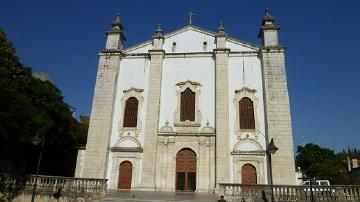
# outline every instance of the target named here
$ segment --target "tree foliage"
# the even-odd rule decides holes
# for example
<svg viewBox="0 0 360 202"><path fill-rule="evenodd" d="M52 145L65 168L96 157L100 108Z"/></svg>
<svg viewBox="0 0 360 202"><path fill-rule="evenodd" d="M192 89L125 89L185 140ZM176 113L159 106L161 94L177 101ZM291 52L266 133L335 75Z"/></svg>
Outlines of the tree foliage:
<svg viewBox="0 0 360 202"><path fill-rule="evenodd" d="M296 163L297 167L301 167L304 174L309 177L319 179L328 179L331 184L348 184L347 177L347 171L342 158L340 155L334 153L334 151L326 148L321 148L320 146L310 143L312 144L307 144L303 146L298 146L297 150Z"/></svg>
<svg viewBox="0 0 360 202"><path fill-rule="evenodd" d="M0 173L15 173L21 175L30 174L34 174L36 169L37 160L40 148L32 144L32 138L37 134L45 137L44 153L43 160L41 165L40 174L51 175L72 176L74 172L78 144L84 144L84 134L87 130L86 126L80 125L77 120L73 118L68 104L64 102L63 97L59 89L49 81L44 81L34 78L31 73L31 69L22 65L11 42L8 41L3 30L0 27L0 136Z"/></svg>

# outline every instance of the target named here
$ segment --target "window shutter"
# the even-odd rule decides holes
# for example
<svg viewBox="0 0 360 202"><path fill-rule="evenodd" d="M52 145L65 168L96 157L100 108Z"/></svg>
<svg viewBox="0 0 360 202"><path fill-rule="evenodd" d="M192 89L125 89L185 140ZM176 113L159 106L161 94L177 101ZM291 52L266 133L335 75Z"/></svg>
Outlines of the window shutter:
<svg viewBox="0 0 360 202"><path fill-rule="evenodd" d="M135 97L131 97L126 100L124 116L123 127L136 127L137 125L138 107L138 101Z"/></svg>
<svg viewBox="0 0 360 202"><path fill-rule="evenodd" d="M189 87L186 90L181 93L181 102L180 111L180 121L187 121L185 120L195 121L195 96L196 98L195 92L192 92Z"/></svg>
<svg viewBox="0 0 360 202"><path fill-rule="evenodd" d="M250 98L246 97L244 97L239 101L239 105L240 123L240 129L255 129L254 111L253 102Z"/></svg>

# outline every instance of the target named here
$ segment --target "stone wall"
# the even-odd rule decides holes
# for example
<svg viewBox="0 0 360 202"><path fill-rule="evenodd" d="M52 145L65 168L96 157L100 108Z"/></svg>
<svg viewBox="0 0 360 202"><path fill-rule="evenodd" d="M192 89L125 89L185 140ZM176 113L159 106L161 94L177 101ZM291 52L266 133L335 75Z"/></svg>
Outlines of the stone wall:
<svg viewBox="0 0 360 202"><path fill-rule="evenodd" d="M274 184L295 184L295 168L294 153L292 132L290 108L286 75L284 53L284 49L279 47L277 48L264 48L260 53L262 61L263 69L264 100L265 106L265 119L267 135L269 140L273 137L275 145L280 149L272 157L272 162L273 180Z"/></svg>
<svg viewBox="0 0 360 202"><path fill-rule="evenodd" d="M83 174L81 177L106 178L107 161L109 150L109 140L111 132L111 128L113 113L113 108L115 96L116 80L120 67L121 53L116 53L109 52L105 53L101 53L100 58L97 75L90 121L84 163Z"/></svg>

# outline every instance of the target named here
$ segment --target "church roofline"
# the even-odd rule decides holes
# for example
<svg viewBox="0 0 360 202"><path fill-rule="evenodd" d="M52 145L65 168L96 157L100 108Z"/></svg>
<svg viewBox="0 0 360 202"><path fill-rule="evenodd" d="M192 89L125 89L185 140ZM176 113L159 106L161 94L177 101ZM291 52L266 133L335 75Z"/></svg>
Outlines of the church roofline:
<svg viewBox="0 0 360 202"><path fill-rule="evenodd" d="M180 33L184 32L188 30L195 30L201 33L211 36L215 37L216 33L216 32L211 31L198 26L193 25L192 23L181 28L171 32L164 34L164 36L165 40L170 37ZM259 50L260 48L259 46L251 43L240 40L233 37L228 36L228 40L231 42L236 43L255 50ZM148 45L152 43L152 39L149 39L149 40L134 45L124 49L124 53L143 47Z"/></svg>

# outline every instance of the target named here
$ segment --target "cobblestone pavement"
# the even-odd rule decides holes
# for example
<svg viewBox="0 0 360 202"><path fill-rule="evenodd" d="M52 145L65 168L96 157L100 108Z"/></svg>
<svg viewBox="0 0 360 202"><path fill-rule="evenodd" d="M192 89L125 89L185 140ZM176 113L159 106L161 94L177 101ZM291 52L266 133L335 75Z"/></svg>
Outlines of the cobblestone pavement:
<svg viewBox="0 0 360 202"><path fill-rule="evenodd" d="M218 195L209 193L179 192L157 192L137 191L109 191L105 197L101 199L92 201L95 202L115 202L119 201L124 202L163 202L167 201L172 202L181 202L179 201L186 202L194 201L205 202L213 202L218 200Z"/></svg>

